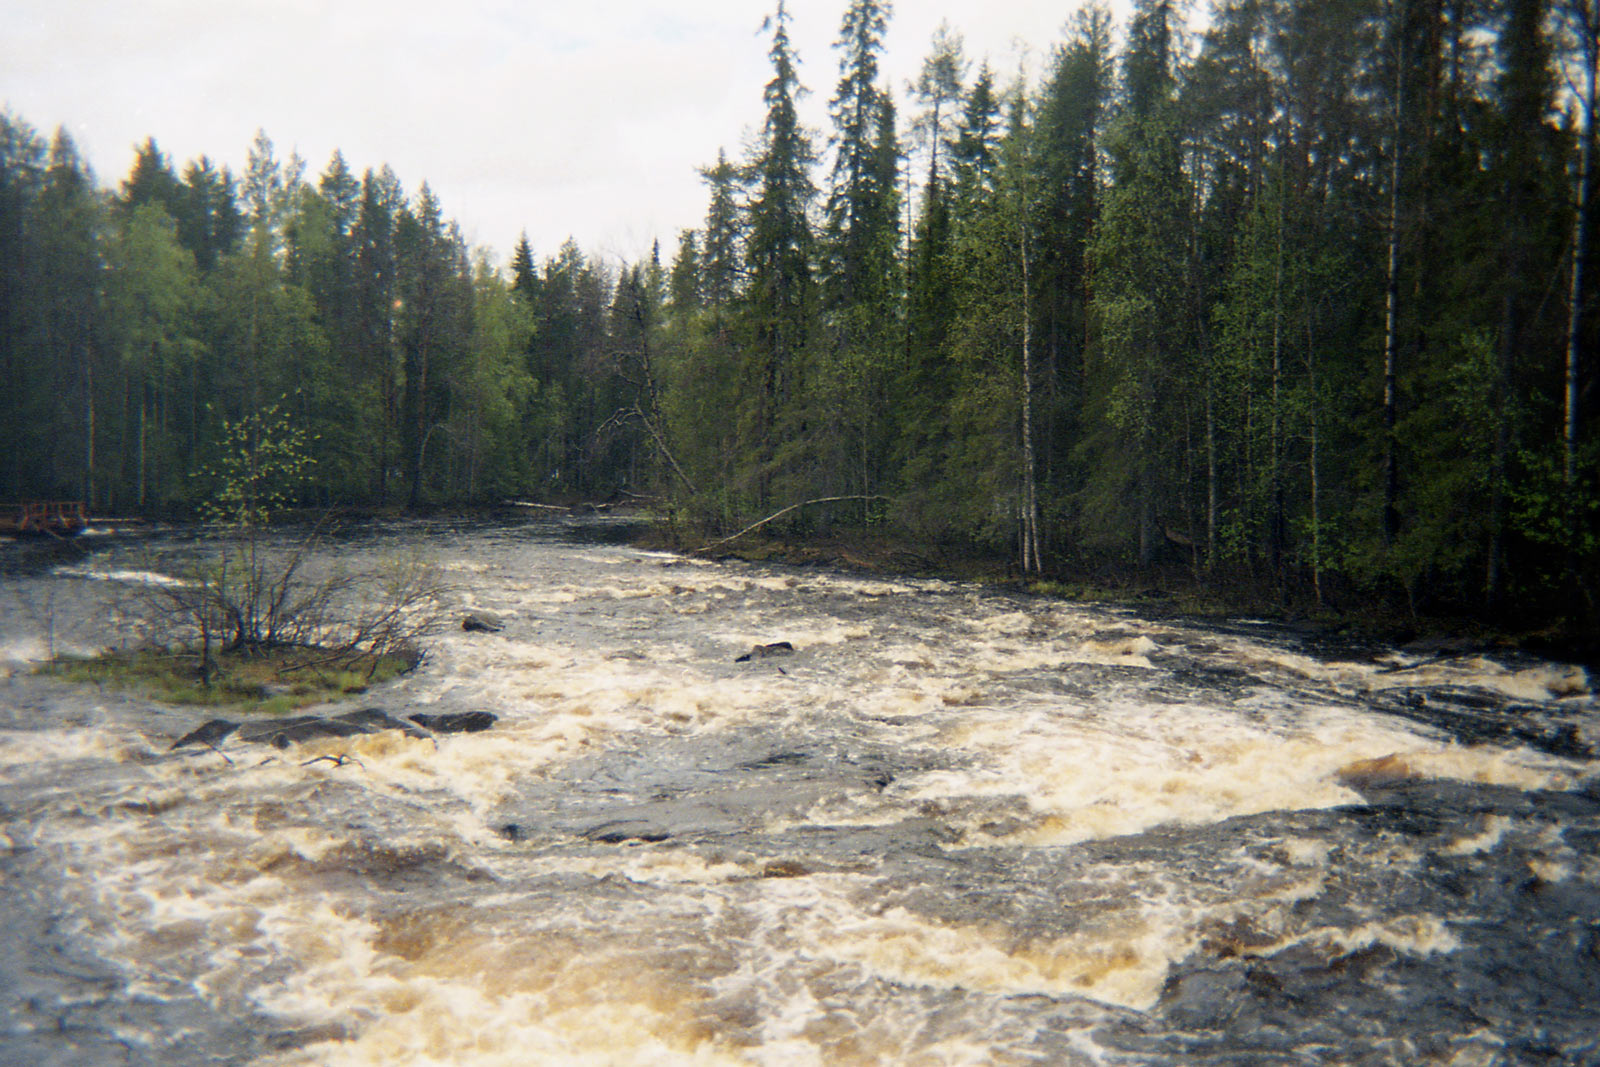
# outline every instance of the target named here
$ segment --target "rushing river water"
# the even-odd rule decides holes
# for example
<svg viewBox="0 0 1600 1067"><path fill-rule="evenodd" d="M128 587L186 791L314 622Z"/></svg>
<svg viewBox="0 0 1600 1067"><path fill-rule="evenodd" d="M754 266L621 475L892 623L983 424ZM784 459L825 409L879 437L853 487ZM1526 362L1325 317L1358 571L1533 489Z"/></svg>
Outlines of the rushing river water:
<svg viewBox="0 0 1600 1067"><path fill-rule="evenodd" d="M360 698L395 715L488 709L500 718L488 732L413 739L395 731L275 749L238 742L170 750L205 715L30 675L46 648L91 650L113 642L129 592L161 578L150 561L177 539L100 540L84 559L11 567L0 596L0 1060L7 1064L1235 1064L1600 1063L1600 708L1582 669L1532 660L1323 646L1264 623L1192 624L943 582L700 561L575 538L568 524L415 525L365 532L326 550L352 562L423 549L452 581L453 610L498 613L502 633L443 633L418 671ZM783 641L794 653L735 661L754 646Z"/></svg>

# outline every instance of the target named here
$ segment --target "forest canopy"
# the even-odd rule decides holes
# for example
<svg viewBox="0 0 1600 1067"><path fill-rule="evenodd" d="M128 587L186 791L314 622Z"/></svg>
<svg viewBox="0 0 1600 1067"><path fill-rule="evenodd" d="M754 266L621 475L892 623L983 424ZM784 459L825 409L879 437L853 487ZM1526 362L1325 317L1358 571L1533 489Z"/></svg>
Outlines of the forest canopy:
<svg viewBox="0 0 1600 1067"><path fill-rule="evenodd" d="M740 154L707 161L705 218L641 263L606 263L569 242L540 262L524 237L503 270L465 242L427 184L410 191L387 166L355 173L337 152L316 176L259 134L239 175L203 156L178 166L149 138L116 188L101 188L65 132L45 138L18 115L0 116L0 499L74 498L101 512L192 513L210 491L201 472L227 424L275 402L295 419L314 461L301 504L376 507L496 502L649 499L681 529L716 535L808 498L857 499L793 513L794 531L865 524L906 541L1011 558L1020 572L1170 566L1308 601L1357 600L1593 622L1600 579L1600 447L1596 436L1593 134L1600 27L1597 0L1221 0L1193 27L1173 0L1139 0L1121 28L1095 3L1073 14L1036 75L991 69L947 26L934 37L916 82L897 92L880 69L891 3L848 0L825 85L795 55L782 2L766 25L771 66L762 122ZM809 89L828 92L827 129L808 129L797 101Z"/></svg>

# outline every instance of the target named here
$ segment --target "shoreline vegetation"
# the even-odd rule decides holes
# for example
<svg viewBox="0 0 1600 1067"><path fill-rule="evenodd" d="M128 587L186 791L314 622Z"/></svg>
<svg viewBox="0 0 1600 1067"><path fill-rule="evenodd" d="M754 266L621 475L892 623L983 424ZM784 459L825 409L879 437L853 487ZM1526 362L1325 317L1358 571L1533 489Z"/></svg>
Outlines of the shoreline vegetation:
<svg viewBox="0 0 1600 1067"><path fill-rule="evenodd" d="M214 655L212 677L203 679L199 649L166 649L110 650L95 656L58 656L39 665L34 673L70 682L108 686L172 706L199 707L262 715L278 715L316 705L348 701L415 668L419 659L396 654L344 657L338 664L330 663L327 649L295 647L252 651L227 651Z"/></svg>
<svg viewBox="0 0 1600 1067"><path fill-rule="evenodd" d="M1424 645L1433 650L1521 652L1579 663L1600 671L1600 634L1543 626L1497 626L1472 615L1409 615L1353 594L1348 608L1328 599L1320 606L1308 597L1284 597L1271 590L1230 586L1175 563L1140 570L1111 563L1053 570L1041 575L1022 574L1012 560L998 555L974 556L869 533L836 532L814 537L759 534L719 547L709 558L790 565L839 567L867 574L969 581L1025 594L1074 602L1127 607L1155 618L1258 618L1357 644ZM632 542L639 547L692 553L717 539L676 541L665 529L645 528Z"/></svg>
<svg viewBox="0 0 1600 1067"><path fill-rule="evenodd" d="M1555 627L1498 627L1471 615L1408 615L1354 595L1349 605L1232 583L1173 561L1141 570L1112 562L1024 574L1010 556L914 542L889 532L836 527L825 533L763 528L732 539L720 534L689 534L640 504L583 503L522 503L461 507L339 509L333 523L432 519L444 521L513 521L526 517L587 519L612 515L618 524L605 538L642 549L758 564L833 568L882 577L935 578L971 582L1030 596L1131 608L1152 618L1258 618L1352 644L1416 645L1432 652L1523 652L1600 669L1600 635ZM317 704L347 701L416 667L423 655L417 647L379 656L342 656L332 663L326 649L289 647L229 650L213 655L217 673L209 684L201 678L199 648L117 650L93 657L58 656L39 665L36 672L74 682L109 685L173 705L223 708L257 714L280 714ZM287 511L278 517L281 524L329 523L328 513Z"/></svg>

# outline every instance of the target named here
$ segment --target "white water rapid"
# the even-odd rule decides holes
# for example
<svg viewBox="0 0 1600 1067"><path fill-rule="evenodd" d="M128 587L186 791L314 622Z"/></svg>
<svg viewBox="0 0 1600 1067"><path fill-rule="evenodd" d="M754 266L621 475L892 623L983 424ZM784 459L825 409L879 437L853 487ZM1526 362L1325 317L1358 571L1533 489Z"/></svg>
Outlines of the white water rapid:
<svg viewBox="0 0 1600 1067"><path fill-rule="evenodd" d="M516 525L414 524L362 532L324 550L350 563L421 551L451 579L454 616L481 609L504 621L501 633L444 632L416 672L358 698L391 714L492 711L492 730L427 738L390 731L272 748L236 740L172 751L172 742L210 716L31 675L47 650L93 650L118 640L119 608L141 585L166 581L150 542L100 544L81 559L12 568L0 593L0 1043L6 1064L260 1065L1366 1063L1600 1062L1600 763L1600 705L1582 668L1518 658L1327 647L1273 625L1166 621L954 583L702 561L576 538L567 523ZM736 658L777 641L793 653Z"/></svg>

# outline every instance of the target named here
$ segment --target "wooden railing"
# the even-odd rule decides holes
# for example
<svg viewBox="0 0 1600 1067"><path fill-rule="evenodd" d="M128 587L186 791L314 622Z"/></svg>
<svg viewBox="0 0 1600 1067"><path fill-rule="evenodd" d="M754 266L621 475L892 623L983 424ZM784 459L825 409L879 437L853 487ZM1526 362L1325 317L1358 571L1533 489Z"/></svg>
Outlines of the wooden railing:
<svg viewBox="0 0 1600 1067"><path fill-rule="evenodd" d="M19 534L52 534L69 536L81 532L88 524L87 509L82 501L26 501L19 504L0 505L0 532Z"/></svg>

